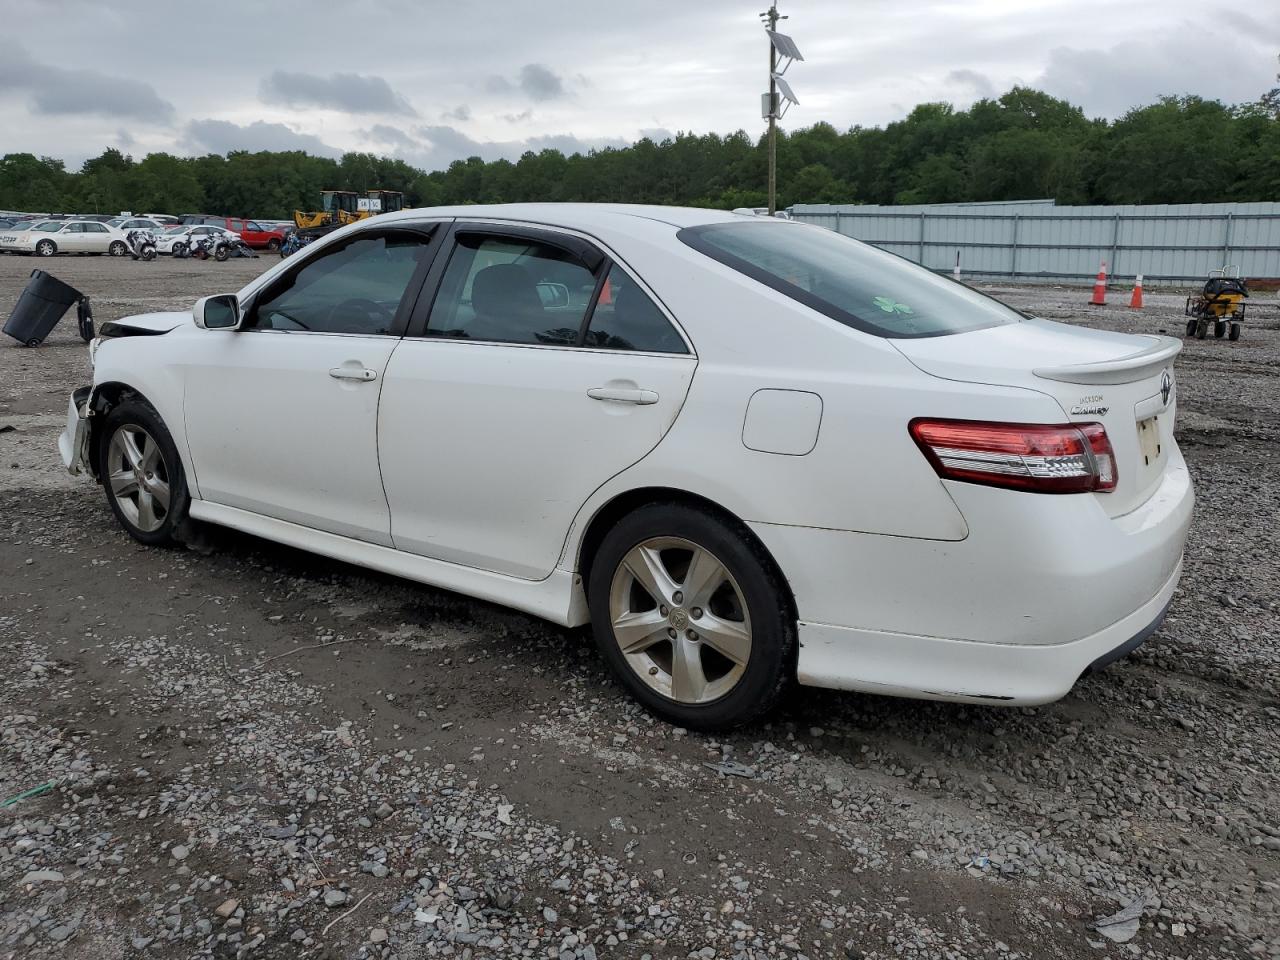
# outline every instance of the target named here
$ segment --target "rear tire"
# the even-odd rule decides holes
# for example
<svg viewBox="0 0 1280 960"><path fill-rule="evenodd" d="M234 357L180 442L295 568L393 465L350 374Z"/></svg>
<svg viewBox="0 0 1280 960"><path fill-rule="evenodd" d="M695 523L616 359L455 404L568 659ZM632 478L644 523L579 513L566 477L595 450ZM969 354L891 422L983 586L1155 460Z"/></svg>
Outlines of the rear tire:
<svg viewBox="0 0 1280 960"><path fill-rule="evenodd" d="M281 242L277 239L273 238L268 241L266 249L269 251L274 252L280 250Z"/></svg>
<svg viewBox="0 0 1280 960"><path fill-rule="evenodd" d="M1238 322L1234 322L1230 324L1230 331L1228 337L1229 341L1238 341L1240 337L1242 329L1242 325Z"/></svg>
<svg viewBox="0 0 1280 960"><path fill-rule="evenodd" d="M1201 320L1197 325L1195 337L1202 340L1206 338L1208 329L1209 321L1207 320Z"/></svg>
<svg viewBox="0 0 1280 960"><path fill-rule="evenodd" d="M663 502L646 505L623 518L607 533L593 561L588 592L593 632L601 653L624 687L651 712L670 723L698 730L725 730L749 723L769 711L794 679L798 633L784 585L767 555L742 526L706 509L680 503ZM616 625L626 629L620 640Z"/></svg>
<svg viewBox="0 0 1280 960"><path fill-rule="evenodd" d="M158 413L145 400L124 400L110 411L104 421L96 455L99 475L108 503L120 524L135 540L148 545L168 545L176 542L176 532L187 516L189 496L182 464L173 440Z"/></svg>
<svg viewBox="0 0 1280 960"><path fill-rule="evenodd" d="M175 243L171 249L172 256L179 259L185 257L187 249L185 244L179 243Z"/></svg>
<svg viewBox="0 0 1280 960"><path fill-rule="evenodd" d="M1214 323L1214 338L1221 339L1226 335L1228 325L1226 321L1219 320Z"/></svg>
<svg viewBox="0 0 1280 960"><path fill-rule="evenodd" d="M1185 335L1188 337L1194 337L1196 330L1197 320L1193 317L1186 322Z"/></svg>

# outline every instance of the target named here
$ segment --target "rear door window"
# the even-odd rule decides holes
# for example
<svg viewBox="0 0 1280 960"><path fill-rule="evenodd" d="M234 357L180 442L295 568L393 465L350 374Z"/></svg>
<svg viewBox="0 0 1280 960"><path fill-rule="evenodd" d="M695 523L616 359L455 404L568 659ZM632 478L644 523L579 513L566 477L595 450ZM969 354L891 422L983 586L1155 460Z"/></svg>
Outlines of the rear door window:
<svg viewBox="0 0 1280 960"><path fill-rule="evenodd" d="M536 240L468 232L459 234L428 321L426 335L491 342L569 346L576 343L596 286L596 277L570 251Z"/></svg>
<svg viewBox="0 0 1280 960"><path fill-rule="evenodd" d="M603 349L684 354L689 350L680 335L645 291L620 267L615 264L611 268L601 289L583 343L585 347Z"/></svg>
<svg viewBox="0 0 1280 960"><path fill-rule="evenodd" d="M904 259L820 227L775 220L707 224L681 230L676 236L690 247L842 323L868 333L887 338L933 337L1018 322L1023 318L1004 304Z"/></svg>

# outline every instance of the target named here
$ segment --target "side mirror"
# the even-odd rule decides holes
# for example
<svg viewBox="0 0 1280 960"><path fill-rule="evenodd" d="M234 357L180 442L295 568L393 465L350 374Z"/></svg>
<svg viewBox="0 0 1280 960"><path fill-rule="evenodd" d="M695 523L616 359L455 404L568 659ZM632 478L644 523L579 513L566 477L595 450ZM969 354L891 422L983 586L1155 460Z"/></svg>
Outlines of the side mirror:
<svg viewBox="0 0 1280 960"><path fill-rule="evenodd" d="M204 297L196 302L193 309L193 318L198 327L206 329L226 329L235 330L239 328L242 318L239 302L235 294L225 294Z"/></svg>
<svg viewBox="0 0 1280 960"><path fill-rule="evenodd" d="M568 287L560 282L537 282L537 292L544 307L567 307L570 301Z"/></svg>

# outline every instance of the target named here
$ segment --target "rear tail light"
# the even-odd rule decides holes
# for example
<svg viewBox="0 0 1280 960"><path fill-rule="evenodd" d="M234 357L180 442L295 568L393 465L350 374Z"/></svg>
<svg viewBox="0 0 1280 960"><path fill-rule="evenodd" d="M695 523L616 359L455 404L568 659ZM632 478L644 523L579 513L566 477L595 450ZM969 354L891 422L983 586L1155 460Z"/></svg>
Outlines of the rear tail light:
<svg viewBox="0 0 1280 960"><path fill-rule="evenodd" d="M939 419L914 419L909 426L910 433L940 477L1032 492L1053 493L1109 492L1115 488L1118 479L1115 457L1104 427L1099 423L1054 425L1018 424Z"/></svg>

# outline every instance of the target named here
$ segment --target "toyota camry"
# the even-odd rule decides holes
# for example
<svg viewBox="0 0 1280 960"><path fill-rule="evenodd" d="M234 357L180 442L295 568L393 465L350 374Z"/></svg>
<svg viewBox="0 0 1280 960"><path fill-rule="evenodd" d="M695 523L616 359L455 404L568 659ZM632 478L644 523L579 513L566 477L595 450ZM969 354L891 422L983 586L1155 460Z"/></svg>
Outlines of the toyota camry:
<svg viewBox="0 0 1280 960"><path fill-rule="evenodd" d="M146 545L182 541L195 522L211 523L519 609L568 627L588 624L619 682L656 714L687 727L721 729L760 717L791 684L989 704L1040 704L1063 696L1082 675L1128 653L1159 626L1178 581L1194 494L1174 436L1176 340L1089 330L1026 316L968 287L819 226L719 211L616 205L530 204L408 210L363 221L330 234L236 292L199 299L191 313L150 313L104 324L91 349L94 382L74 392L59 448L70 471L94 476L123 529Z"/></svg>

